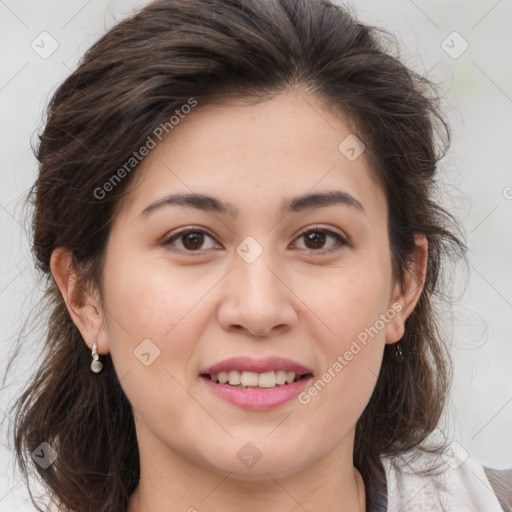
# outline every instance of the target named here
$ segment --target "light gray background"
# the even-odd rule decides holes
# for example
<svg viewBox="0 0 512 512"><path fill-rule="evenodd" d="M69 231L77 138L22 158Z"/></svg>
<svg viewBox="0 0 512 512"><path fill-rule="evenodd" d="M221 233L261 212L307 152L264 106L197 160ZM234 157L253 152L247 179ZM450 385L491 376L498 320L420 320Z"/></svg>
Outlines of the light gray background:
<svg viewBox="0 0 512 512"><path fill-rule="evenodd" d="M512 46L512 2L505 0L456 1L412 0L388 1L363 0L351 3L362 20L386 28L396 35L401 45L401 57L411 67L437 82L445 93L445 111L449 117L454 139L451 151L442 164L442 203L458 215L466 231L471 265L468 286L464 286L465 274L454 273L453 291L457 296L453 318L444 318L447 331L452 335L455 378L444 431L478 462L500 468L512 467L512 332L510 319L512 315L512 171L512 68L510 58ZM56 1L0 0L0 99L2 135L0 139L0 274L1 376L15 340L41 294L32 265L26 232L29 222L23 215L23 196L36 176L36 162L30 150L30 141L35 142L44 107L55 88L75 67L83 52L116 22L147 2L88 0ZM3 422L0 452L0 511L34 511L19 475L12 470L13 458L6 432L11 419L7 416ZM4 416L13 398L18 394L37 364L42 335L28 324L22 343L22 350L0 396L0 418ZM44 30L58 42L58 50L44 59L32 49L31 43L39 40ZM456 53L464 44L455 31L469 44L468 49L454 60L442 48L448 44Z"/></svg>

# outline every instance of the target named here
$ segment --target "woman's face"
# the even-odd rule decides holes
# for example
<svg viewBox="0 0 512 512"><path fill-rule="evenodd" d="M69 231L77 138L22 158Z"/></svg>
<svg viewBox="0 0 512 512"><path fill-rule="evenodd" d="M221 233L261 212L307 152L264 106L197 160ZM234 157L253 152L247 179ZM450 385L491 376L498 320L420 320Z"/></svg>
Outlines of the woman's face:
<svg viewBox="0 0 512 512"><path fill-rule="evenodd" d="M385 343L400 340L404 318L412 306L392 279L385 196L371 175L364 152L344 120L325 111L312 95L291 92L255 105L227 105L193 109L143 160L128 194L120 204L108 242L103 278L104 325L98 336L99 354L110 351L121 384L132 405L141 452L188 462L206 469L231 473L243 479L265 479L293 473L332 454L351 456L355 424L371 396L378 375ZM262 387L242 389L209 380L203 374L213 366L235 357L247 358L248 366L237 360L224 368L234 384L240 370L260 370L239 375L245 382ZM273 385L298 364L310 375L295 384ZM165 198L196 194L213 198L174 202ZM325 194L338 194L333 201L319 200ZM283 358L289 361L265 361L266 358Z"/></svg>

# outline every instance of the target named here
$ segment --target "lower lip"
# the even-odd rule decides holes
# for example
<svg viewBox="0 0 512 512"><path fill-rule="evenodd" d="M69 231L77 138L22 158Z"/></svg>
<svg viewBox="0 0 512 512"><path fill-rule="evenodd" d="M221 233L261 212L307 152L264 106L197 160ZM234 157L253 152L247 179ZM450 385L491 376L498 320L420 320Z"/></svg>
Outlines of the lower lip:
<svg viewBox="0 0 512 512"><path fill-rule="evenodd" d="M303 391L311 380L313 376L308 376L290 384L281 385L273 388L250 388L246 389L238 388L225 384L216 383L207 377L200 377L211 390L224 400L236 406L251 410L266 410L276 408L293 399Z"/></svg>

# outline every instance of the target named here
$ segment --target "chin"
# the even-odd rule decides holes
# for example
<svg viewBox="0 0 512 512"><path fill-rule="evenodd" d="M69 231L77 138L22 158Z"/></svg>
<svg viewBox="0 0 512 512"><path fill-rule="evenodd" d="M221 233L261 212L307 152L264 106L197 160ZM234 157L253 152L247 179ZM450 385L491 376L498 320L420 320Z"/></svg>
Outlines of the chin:
<svg viewBox="0 0 512 512"><path fill-rule="evenodd" d="M225 476L229 473L229 478L250 481L268 481L273 479L286 477L298 472L307 464L306 460L298 460L297 455L300 449L291 449L285 452L275 453L278 451L277 447L270 449L262 450L258 450L248 442L240 449L236 451L234 457L225 452L213 461L208 461L208 465L216 472ZM265 451L269 452L265 456Z"/></svg>

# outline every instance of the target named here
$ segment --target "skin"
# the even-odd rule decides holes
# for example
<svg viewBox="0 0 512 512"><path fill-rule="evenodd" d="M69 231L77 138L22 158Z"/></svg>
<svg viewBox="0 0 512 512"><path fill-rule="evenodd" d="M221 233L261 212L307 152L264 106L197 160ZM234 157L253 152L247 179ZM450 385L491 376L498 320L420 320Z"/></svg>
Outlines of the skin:
<svg viewBox="0 0 512 512"><path fill-rule="evenodd" d="M81 289L73 277L68 251L60 247L53 252L51 266L72 317L90 349L97 340L99 355L110 352L124 391L133 406L141 463L141 481L130 502L128 511L236 511L243 502L244 511L364 510L365 483L353 465L354 428L374 389L386 343L395 343L403 336L405 320L415 306L423 288L428 250L425 236L417 235L415 260L402 285L393 280L387 228L387 208L384 193L374 178L364 154L350 162L337 148L352 131L344 117L327 112L316 98L302 91L290 91L260 103L198 106L142 161L128 195L119 204L107 245L102 291ZM307 405L295 399L273 410L248 411L220 400L199 379L199 370L232 356L245 355L257 358L273 355L287 357L312 368L317 380L351 345L358 335L394 306L401 309ZM193 192L206 193L233 204L239 211L237 218L180 206L165 206L146 216L140 214L150 204L171 193ZM281 216L279 209L282 199L328 190L345 190L363 204L364 213L346 205L333 205ZM206 230L203 245L177 237L171 246L197 256L174 253L160 243L165 236L187 226ZM317 226L338 233L349 242L330 254L320 254L338 243L331 235L316 245L300 234ZM235 249L249 235L264 249L255 262L247 263ZM134 350L148 337L161 353L148 367L134 356ZM236 454L249 441L257 447L262 457L253 467L245 467Z"/></svg>

